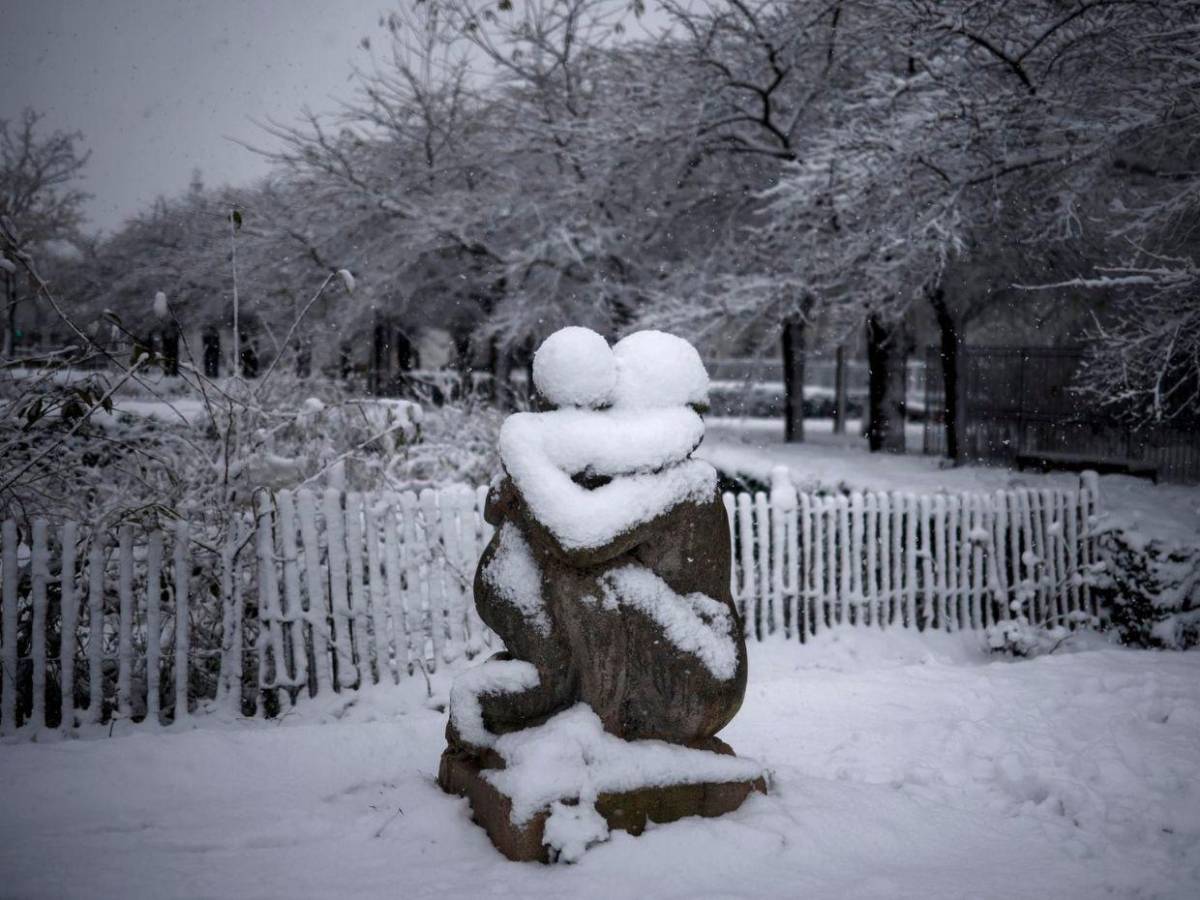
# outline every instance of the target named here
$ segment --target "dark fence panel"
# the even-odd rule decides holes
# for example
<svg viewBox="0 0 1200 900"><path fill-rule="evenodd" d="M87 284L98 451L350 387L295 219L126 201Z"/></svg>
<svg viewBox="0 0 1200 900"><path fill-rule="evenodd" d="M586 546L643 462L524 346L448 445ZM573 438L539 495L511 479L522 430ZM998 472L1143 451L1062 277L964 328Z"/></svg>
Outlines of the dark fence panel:
<svg viewBox="0 0 1200 900"><path fill-rule="evenodd" d="M976 347L962 347L959 374L963 379L963 446L966 459L1013 463L1018 453L1043 451L1135 460L1156 464L1164 481L1200 482L1200 429L1189 423L1132 428L1113 415L1083 401L1073 385L1085 352L1079 349ZM938 349L928 348L926 370L926 417L923 444L925 454L945 454L945 393Z"/></svg>

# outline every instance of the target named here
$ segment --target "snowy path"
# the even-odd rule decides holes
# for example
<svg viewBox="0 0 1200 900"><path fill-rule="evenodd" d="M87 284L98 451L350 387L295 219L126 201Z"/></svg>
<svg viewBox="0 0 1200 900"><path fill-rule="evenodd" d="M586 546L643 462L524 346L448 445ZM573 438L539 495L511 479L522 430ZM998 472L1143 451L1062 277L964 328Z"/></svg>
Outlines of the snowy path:
<svg viewBox="0 0 1200 900"><path fill-rule="evenodd" d="M423 705L421 680L361 699L335 723L299 722L207 726L185 734L135 734L103 740L0 746L0 895L119 897L697 897L1200 897L1200 655L1094 649L1021 663L986 661L965 636L840 633L807 647L772 645L752 648L751 684L743 711L723 735L742 754L764 759L775 771L774 791L721 820L689 820L655 828L636 840L620 833L570 868L515 864L503 860L469 821L465 802L442 795L432 783L445 717ZM447 681L439 674L434 691L444 698Z"/></svg>

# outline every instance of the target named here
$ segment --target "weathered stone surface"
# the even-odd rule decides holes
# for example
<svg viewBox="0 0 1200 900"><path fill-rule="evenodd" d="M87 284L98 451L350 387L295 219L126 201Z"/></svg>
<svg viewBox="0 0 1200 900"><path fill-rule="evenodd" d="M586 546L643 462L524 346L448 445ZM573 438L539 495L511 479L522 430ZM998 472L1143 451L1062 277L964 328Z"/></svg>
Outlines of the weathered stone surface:
<svg viewBox="0 0 1200 900"><path fill-rule="evenodd" d="M448 748L442 755L437 782L446 792L468 798L474 821L484 829L498 850L511 860L548 862L550 850L543 842L549 809L540 811L519 827L511 821L511 800L486 780L481 773L502 764L493 754L479 754ZM600 794L594 806L611 829L640 835L649 822L666 823L690 816L715 817L737 810L753 790L766 793L764 780L753 781L655 786L625 792ZM696 743L697 748L732 754L728 746L714 738Z"/></svg>
<svg viewBox="0 0 1200 900"><path fill-rule="evenodd" d="M582 699L598 713L609 732L628 739L655 738L682 743L716 734L738 712L744 695L747 673L746 648L729 587L730 545L726 513L718 495L703 503L684 503L603 547L581 551L565 549L534 520L507 478L490 492L485 515L498 528L507 521L519 528L541 568L543 591L552 626L547 634L532 626L515 606L501 596L482 574L497 551L499 530L483 553L474 583L476 604L482 620L503 639L512 657L532 663L540 672L540 687L517 696L481 698L485 722L496 735L534 724ZM674 647L656 623L634 609L608 609L597 602L605 575L633 563L653 572L679 594L701 593L723 604L731 617L737 656L736 674L727 680L715 677L695 655Z"/></svg>

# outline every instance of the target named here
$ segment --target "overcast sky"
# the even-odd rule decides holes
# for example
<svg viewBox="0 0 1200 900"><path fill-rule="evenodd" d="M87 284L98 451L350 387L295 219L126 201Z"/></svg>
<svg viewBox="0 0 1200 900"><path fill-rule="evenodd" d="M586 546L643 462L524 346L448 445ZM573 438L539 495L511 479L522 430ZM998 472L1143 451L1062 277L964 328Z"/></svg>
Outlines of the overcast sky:
<svg viewBox="0 0 1200 900"><path fill-rule="evenodd" d="M242 183L266 171L264 161L226 138L261 139L252 119L270 117L292 120L304 103L321 112L335 107L334 98L349 96L352 60L367 61L357 42L365 35L379 36L378 15L388 0L22 0L5 0L0 7L0 118L11 118L27 105L47 114L46 127L82 131L93 153L83 186L95 196L88 208L91 227L109 229L160 194L185 190L194 168L200 168L207 184Z"/></svg>

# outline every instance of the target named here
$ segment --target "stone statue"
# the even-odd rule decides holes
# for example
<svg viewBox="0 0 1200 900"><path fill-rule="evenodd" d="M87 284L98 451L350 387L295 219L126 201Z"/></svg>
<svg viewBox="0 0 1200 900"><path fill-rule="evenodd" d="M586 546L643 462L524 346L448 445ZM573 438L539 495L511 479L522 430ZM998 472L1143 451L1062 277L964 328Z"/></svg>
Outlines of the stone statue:
<svg viewBox="0 0 1200 900"><path fill-rule="evenodd" d="M569 327L550 336L535 354L533 379L545 411L510 415L501 432L500 449L505 472L490 489L485 516L496 529L475 573L474 592L478 613L508 649L455 680L440 778L443 788L470 796L475 815L503 852L515 858L575 857L614 826L638 832L648 818L662 822L688 814L716 814L738 806L752 787L762 787L760 771L713 737L739 710L747 681L747 657L741 622L730 593L730 534L712 466L691 457L704 435L699 411L706 404L708 379L698 355L687 341L659 332L638 332L609 347L602 337L586 329ZM521 781L519 759L555 756L577 744L582 750L553 790L528 784L548 777L540 763ZM674 743L674 769L646 774L652 739ZM621 759L602 774L587 764L599 754ZM602 790L609 783L631 790Z"/></svg>

